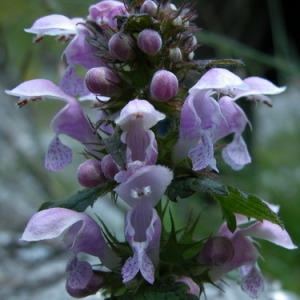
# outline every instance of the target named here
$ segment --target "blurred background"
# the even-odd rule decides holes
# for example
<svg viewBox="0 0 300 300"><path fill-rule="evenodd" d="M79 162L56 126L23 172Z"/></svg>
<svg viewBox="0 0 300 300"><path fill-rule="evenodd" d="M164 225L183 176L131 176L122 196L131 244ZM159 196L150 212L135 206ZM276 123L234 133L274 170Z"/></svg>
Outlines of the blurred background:
<svg viewBox="0 0 300 300"><path fill-rule="evenodd" d="M62 105L58 102L51 101L32 103L21 110L15 109L16 98L6 96L3 90L13 88L22 81L37 78L46 78L58 82L58 73L61 66L60 57L65 45L47 37L40 44L32 44L32 35L25 33L23 29L30 27L37 18L52 13L64 14L70 17L86 16L89 5L95 2L90 0L12 0L0 2L0 79L1 99L0 122L0 265L1 299L42 299L38 290L46 283L51 291L57 279L64 277L64 263L55 269L61 271L59 276L49 278L38 275L48 271L41 271L41 262L64 259L63 253L46 245L40 248L27 248L16 243L29 218L43 202L67 197L80 188L76 180L76 166L81 162L80 147L74 158L76 162L59 173L51 173L43 168L44 152L52 136L49 126L52 117ZM224 165L219 166L223 180L242 189L247 192L255 194L270 202L281 206L280 215L295 244L300 246L300 157L299 153L300 143L299 121L300 117L300 59L299 55L300 41L297 10L293 1L282 0L196 0L193 4L198 13L197 25L202 29L198 35L198 40L202 46L196 51L198 59L227 58L243 59L246 67L238 71L244 76L255 75L265 77L280 86L287 86L287 92L273 98L273 108L248 102L241 103L247 112L252 124L253 130L247 129L246 135L253 160L252 164L237 172L232 171ZM280 280L284 289L293 291L300 295L300 250L289 251L262 241L261 253L265 260L260 262L261 269L268 278ZM26 281L24 273L29 276L33 267L36 272ZM184 1L174 1L178 6Z"/></svg>

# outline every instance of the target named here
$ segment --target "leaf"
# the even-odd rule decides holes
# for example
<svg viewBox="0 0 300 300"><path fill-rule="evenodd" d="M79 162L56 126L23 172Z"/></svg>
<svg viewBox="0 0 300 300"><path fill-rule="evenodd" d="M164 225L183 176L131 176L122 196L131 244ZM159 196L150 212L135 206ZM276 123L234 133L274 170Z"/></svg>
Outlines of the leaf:
<svg viewBox="0 0 300 300"><path fill-rule="evenodd" d="M236 187L227 186L228 194L226 195L222 195L211 191L211 193L221 206L224 218L227 222L228 228L233 232L236 228L236 222L234 214L241 214L246 216L249 218L253 218L260 221L267 220L280 226L283 227L283 225L276 213L273 212L266 203L253 194L246 194L240 191Z"/></svg>
<svg viewBox="0 0 300 300"><path fill-rule="evenodd" d="M138 300L196 300L200 298L196 296L187 293L189 287L185 284L180 282L175 282L175 277L172 276L159 281L157 279L153 285L149 285L141 287L138 293L133 295L128 293L121 296L117 296L108 298L105 300L133 300L131 299Z"/></svg>
<svg viewBox="0 0 300 300"><path fill-rule="evenodd" d="M186 198L194 194L195 190L192 188L194 184L195 178L183 177L181 178L175 178L168 187L166 191L166 195L171 201L176 202L178 199L178 197L182 198Z"/></svg>
<svg viewBox="0 0 300 300"><path fill-rule="evenodd" d="M198 179L198 182L200 186L200 190L203 192L211 191L212 192L216 194L224 196L228 194L228 191L226 186L215 181L206 178L204 179Z"/></svg>
<svg viewBox="0 0 300 300"><path fill-rule="evenodd" d="M245 65L243 61L239 59L210 59L206 60L198 60L194 62L198 65L198 69L201 71L206 71L212 68L220 67L224 68L235 67L244 67Z"/></svg>
<svg viewBox="0 0 300 300"><path fill-rule="evenodd" d="M57 207L61 207L73 210L79 212L83 212L88 206L92 206L94 203L98 198L103 196L112 190L114 186L112 183L108 182L100 186L93 188L85 189L81 191L78 192L70 197L66 199L57 201L49 202L44 203L40 206L39 211L50 208Z"/></svg>
<svg viewBox="0 0 300 300"><path fill-rule="evenodd" d="M120 138L120 134L116 133L106 138L102 139L103 143L109 154L111 154L111 155L114 160L122 169L126 169L126 153L125 155L126 148L125 144L122 143Z"/></svg>
<svg viewBox="0 0 300 300"><path fill-rule="evenodd" d="M155 23L153 19L150 15L146 14L134 14L121 21L122 25L122 29L124 33L130 34L137 33L141 31L146 28L159 29L159 23L157 22ZM120 18L118 15L117 20Z"/></svg>

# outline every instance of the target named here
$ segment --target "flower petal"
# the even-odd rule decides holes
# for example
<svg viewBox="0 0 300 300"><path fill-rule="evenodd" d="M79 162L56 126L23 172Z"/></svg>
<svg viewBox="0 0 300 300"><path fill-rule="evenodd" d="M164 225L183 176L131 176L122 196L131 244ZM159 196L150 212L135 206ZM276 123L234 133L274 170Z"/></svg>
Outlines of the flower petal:
<svg viewBox="0 0 300 300"><path fill-rule="evenodd" d="M241 136L236 136L230 144L229 144L223 149L222 154L223 160L235 170L239 170L241 169L247 164L251 162L251 158L248 151L247 146L245 142Z"/></svg>
<svg viewBox="0 0 300 300"><path fill-rule="evenodd" d="M121 137L122 142L124 142L127 146L126 153L127 159L127 163L129 163L137 160L145 163L146 164L155 164L156 162L158 152L157 151L157 144L154 133L150 130L145 129L139 124L132 124L129 131L124 131Z"/></svg>
<svg viewBox="0 0 300 300"><path fill-rule="evenodd" d="M164 114L156 110L152 104L145 100L136 99L131 101L121 110L120 115L114 122L121 127L125 131L129 130L131 122L138 122L143 128L148 129L155 125L159 121L165 118Z"/></svg>
<svg viewBox="0 0 300 300"><path fill-rule="evenodd" d="M198 144L198 145L193 148L189 151L188 155L191 159L193 164L193 170L196 171L201 170L209 166L215 170L218 171L217 167L216 166L216 161L214 157L214 153L213 144L208 132L202 131L202 135Z"/></svg>
<svg viewBox="0 0 300 300"><path fill-rule="evenodd" d="M285 248L288 249L295 249L297 248L292 241L287 231L278 225L268 221L264 220L263 222L258 222L247 228L241 230L242 233L251 237L266 240L272 243Z"/></svg>
<svg viewBox="0 0 300 300"><path fill-rule="evenodd" d="M69 66L65 71L60 81L60 86L63 91L67 94L72 96L81 95L85 95L89 94L89 91L86 86L83 78L80 77L76 72L73 66Z"/></svg>
<svg viewBox="0 0 300 300"><path fill-rule="evenodd" d="M123 283L126 283L133 279L138 273L140 269L138 258L138 254L136 252L133 257L129 257L126 261L122 268L122 271Z"/></svg>
<svg viewBox="0 0 300 300"><path fill-rule="evenodd" d="M68 147L66 145L62 144L58 136L55 136L54 138L49 145L46 153L45 162L45 168L52 171L59 171L63 169L64 167L72 162L72 150Z"/></svg>
<svg viewBox="0 0 300 300"><path fill-rule="evenodd" d="M140 201L135 208L128 212L126 217L125 236L134 253L133 257L128 259L122 269L123 278L123 282L126 282L130 280L140 271L145 280L152 284L154 281L154 265L156 265L158 261L161 229L161 221L155 209L151 207L149 203Z"/></svg>
<svg viewBox="0 0 300 300"><path fill-rule="evenodd" d="M100 57L95 54L95 48L88 41L87 37L91 35L90 31L82 24L78 24L76 27L77 33L75 37L71 41L66 48L64 52L65 57L67 62L70 66L79 65L87 69L100 66L104 64Z"/></svg>
<svg viewBox="0 0 300 300"><path fill-rule="evenodd" d="M238 90L237 89L235 97L231 100L235 100L239 98L244 97L255 95L273 95L281 93L285 91L286 87L278 87L268 80L260 77L258 77L252 76L254 77L249 77L245 79L244 78L244 83L248 85L250 89L246 90Z"/></svg>
<svg viewBox="0 0 300 300"><path fill-rule="evenodd" d="M264 290L265 286L264 283L264 279L260 271L256 265L252 265L248 266L243 266L241 269L242 273L244 273L244 276L242 277L241 286L242 290L246 292L251 298L258 298Z"/></svg>
<svg viewBox="0 0 300 300"><path fill-rule="evenodd" d="M229 95L234 94L234 90L237 88L242 89L248 89L249 87L245 84L241 78L226 69L218 68L212 68L203 75L200 79L193 87L189 89L189 93L191 94L195 93L199 90L215 90Z"/></svg>
<svg viewBox="0 0 300 300"><path fill-rule="evenodd" d="M77 100L64 93L57 85L46 79L34 79L32 80L26 81L22 83L15 88L11 90L6 90L6 93L10 95L17 96L23 98L27 98L28 100L32 99L41 98L50 98L62 100L68 102L72 102Z"/></svg>
<svg viewBox="0 0 300 300"><path fill-rule="evenodd" d="M61 35L65 35L76 34L76 29L74 24L71 19L63 15L55 14L51 14L53 15L48 15L40 18L35 21L31 28L25 29L26 32L35 34L39 36L48 35L52 36Z"/></svg>
<svg viewBox="0 0 300 300"><path fill-rule="evenodd" d="M92 267L88 262L84 261L79 261L78 262L76 258L73 258L68 264L66 269L69 274L66 282L67 288L76 289L85 289L91 280L93 276L93 271Z"/></svg>
<svg viewBox="0 0 300 300"><path fill-rule="evenodd" d="M129 167L127 171L121 171L115 176L115 180L121 183L114 189L118 194L126 203L132 207L136 205L138 200L148 201L153 207L159 202L165 191L167 187L170 183L173 178L173 174L171 170L163 166L157 165L140 165L136 167Z"/></svg>
<svg viewBox="0 0 300 300"><path fill-rule="evenodd" d="M64 241L66 248L72 251L75 255L80 252L83 252L98 257L106 267L113 268L117 266L119 262L119 260L107 244L103 236L102 231L98 223L87 214L63 208L50 208L39 212L32 216L27 225L21 238L22 241L37 241L58 238L64 234Z"/></svg>

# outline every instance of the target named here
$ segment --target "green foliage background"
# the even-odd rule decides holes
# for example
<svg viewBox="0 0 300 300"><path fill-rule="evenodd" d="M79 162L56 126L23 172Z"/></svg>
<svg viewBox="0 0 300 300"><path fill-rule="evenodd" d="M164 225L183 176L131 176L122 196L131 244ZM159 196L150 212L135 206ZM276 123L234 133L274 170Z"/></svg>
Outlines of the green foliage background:
<svg viewBox="0 0 300 300"><path fill-rule="evenodd" d="M221 11L217 11L210 0L195 1L195 7L199 12L200 24L208 26L199 33L199 39L203 45L197 53L200 59L205 53L206 58L242 58L246 64L245 75L255 75L266 76L270 70L276 75L277 84L289 86L287 92L274 100L274 108L265 113L265 119L258 121L255 116L262 109L256 106L254 110L249 110L254 132L248 132L251 153L253 157L253 164L238 172L231 171L225 165L221 165L221 176L226 183L237 186L246 192L258 195L264 199L281 206L280 216L296 245L300 245L299 217L300 205L300 159L299 161L300 133L297 118L300 114L292 111L300 111L299 100L294 101L300 90L300 65L298 56L292 39L288 39L283 16L280 9L280 0L263 1L267 7L265 19L261 26L270 26L273 36L273 54L268 54L256 49L255 42L247 44L239 39L244 33L252 35L256 32L246 31L251 22L256 22L255 11L247 9L250 1L225 1L229 7L223 13L236 19L231 30L223 31L222 20L226 20ZM24 32L37 18L50 13L60 13L71 17L87 15L87 7L95 1L67 0L13 0L0 2L0 76L1 88L10 89L22 81L34 78L44 77L58 82L59 58L65 46L49 38L36 45L32 45L32 36ZM259 262L264 274L272 278L281 280L284 288L293 290L300 294L299 280L300 276L300 257L299 250L290 251L262 242L261 252L266 261ZM79 186L75 179L75 170L71 167L59 174L50 174L43 170L43 161L41 156L35 160L25 155L20 162L24 168L30 167L39 179L40 184L45 186L46 192L41 202L61 199L73 193ZM60 104L51 102L32 106L23 110L30 116L30 121L40 134L48 131L48 123ZM286 106L295 105L290 109L284 109L285 116L292 126L286 128L287 122L281 118L281 112L275 109L279 101L286 101ZM260 133L267 124L276 129L276 133L269 137ZM202 225L208 228L212 218L203 215ZM50 113L45 116L46 109ZM293 98L293 105L289 101ZM74 171L73 176L69 174Z"/></svg>

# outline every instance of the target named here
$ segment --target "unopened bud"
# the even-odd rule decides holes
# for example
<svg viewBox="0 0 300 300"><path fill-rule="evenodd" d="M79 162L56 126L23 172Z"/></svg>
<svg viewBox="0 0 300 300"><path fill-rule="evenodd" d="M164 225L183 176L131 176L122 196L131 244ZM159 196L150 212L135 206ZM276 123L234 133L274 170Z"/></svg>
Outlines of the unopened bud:
<svg viewBox="0 0 300 300"><path fill-rule="evenodd" d="M187 292L189 294L195 295L195 296L199 297L200 293L200 289L199 285L196 284L191 278L184 276L183 276L176 279L175 282L181 282L187 285L189 289Z"/></svg>
<svg viewBox="0 0 300 300"><path fill-rule="evenodd" d="M114 176L120 171L116 163L110 154L106 154L101 160L101 168L105 177L108 179L114 179Z"/></svg>
<svg viewBox="0 0 300 300"><path fill-rule="evenodd" d="M226 237L215 237L208 239L208 240L203 246L200 252L197 257L197 261L202 264L210 266L216 266L225 264L225 263L230 261L234 255L234 247L230 239Z"/></svg>
<svg viewBox="0 0 300 300"><path fill-rule="evenodd" d="M140 12L143 13L151 15L151 16L155 16L157 12L158 7L156 3L154 1L150 0L146 0L142 5L140 9Z"/></svg>
<svg viewBox="0 0 300 300"><path fill-rule="evenodd" d="M101 168L101 162L97 160L93 159L88 159L80 165L79 166L77 170L77 178L80 184L85 187L91 188L95 187L99 185L105 181L105 178Z"/></svg>
<svg viewBox="0 0 300 300"><path fill-rule="evenodd" d="M179 47L174 47L176 48L170 48L169 51L169 56L171 61L174 62L178 62L182 60L182 53Z"/></svg>
<svg viewBox="0 0 300 300"><path fill-rule="evenodd" d="M66 288L66 289L70 296L74 297L75 298L81 298L86 297L90 295L92 295L96 293L102 288L104 284L104 280L101 272L93 271L93 273L92 277L88 283L85 287L81 289L77 288L73 288L67 281Z"/></svg>
<svg viewBox="0 0 300 300"><path fill-rule="evenodd" d="M153 98L154 98L159 101L164 101L168 100L172 98L177 95L178 89L178 80L176 76L171 72L166 70L160 70L154 73L150 86L150 92Z"/></svg>
<svg viewBox="0 0 300 300"><path fill-rule="evenodd" d="M174 26L179 26L177 27L182 26L183 22L181 17L179 16L175 18L175 20L174 18L172 22Z"/></svg>
<svg viewBox="0 0 300 300"><path fill-rule="evenodd" d="M149 55L152 55L157 54L160 50L162 46L162 40L160 35L157 31L150 29L144 29L138 34L137 41L138 47L145 53Z"/></svg>
<svg viewBox="0 0 300 300"><path fill-rule="evenodd" d="M109 68L105 67L98 67L96 68L89 69L87 73L86 72L85 81L86 85L91 92L97 94L99 94L105 96L111 96L119 92L120 89L119 89L117 85L120 81L120 80L116 74L112 72Z"/></svg>
<svg viewBox="0 0 300 300"><path fill-rule="evenodd" d="M135 43L134 39L130 36L121 32L118 32L111 37L108 43L109 52L116 58L120 60L121 61L127 61L134 58L135 57L134 44Z"/></svg>

